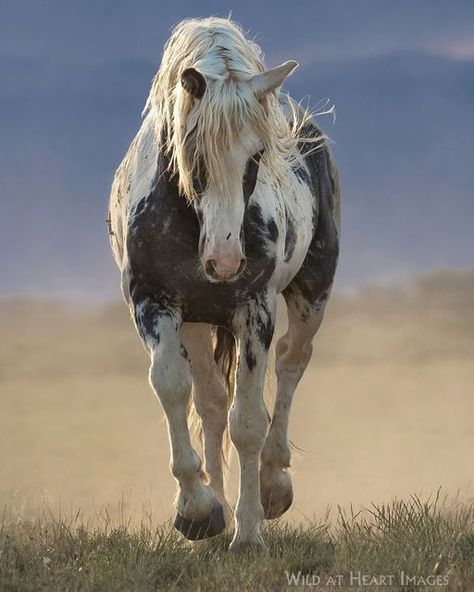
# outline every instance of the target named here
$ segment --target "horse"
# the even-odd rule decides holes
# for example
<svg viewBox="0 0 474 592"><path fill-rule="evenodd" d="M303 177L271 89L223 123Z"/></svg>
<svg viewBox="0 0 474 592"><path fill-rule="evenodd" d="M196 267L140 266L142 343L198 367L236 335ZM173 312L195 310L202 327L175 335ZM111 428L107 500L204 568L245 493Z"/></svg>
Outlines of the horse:
<svg viewBox="0 0 474 592"><path fill-rule="evenodd" d="M265 546L261 530L263 520L280 517L292 504L293 494L290 472L291 450L287 431L293 394L312 356L312 341L320 326L334 280L339 250L340 207L338 171L326 138L310 114L280 88L298 64L294 60L266 70L260 47L246 37L240 26L229 19L213 18L184 20L175 27L164 48L161 64L152 82L141 125L116 173L112 184L108 218L111 247L121 274L121 289L142 342L151 358L149 380L166 416L171 452L170 469L177 483L175 528L192 541L219 535L233 518L235 526L230 551ZM275 325L277 295L283 294L288 316L288 329L275 346L277 387L272 416L268 412L264 397L266 367ZM228 433L239 458L239 498L232 513L224 491L223 464ZM189 424L192 407L199 418L202 432L204 466L194 446Z"/></svg>

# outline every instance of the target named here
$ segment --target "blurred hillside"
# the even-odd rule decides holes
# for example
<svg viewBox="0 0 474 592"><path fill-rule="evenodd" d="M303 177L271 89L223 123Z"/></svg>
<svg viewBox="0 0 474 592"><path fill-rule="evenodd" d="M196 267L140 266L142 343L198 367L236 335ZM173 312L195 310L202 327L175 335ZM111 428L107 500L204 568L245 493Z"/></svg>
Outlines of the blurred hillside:
<svg viewBox="0 0 474 592"><path fill-rule="evenodd" d="M318 346L317 363L326 365L381 361L425 361L441 358L471 359L474 355L474 271L441 270L435 273L416 277L401 286L367 286L350 295L333 295L328 306L326 318L316 342ZM0 327L3 339L0 345L0 381L22 378L55 378L73 375L141 375L147 369L147 356L136 334L126 305L122 303L110 304L99 309L82 309L58 302L25 297L0 300ZM280 301L277 334L282 333L286 321L283 301Z"/></svg>

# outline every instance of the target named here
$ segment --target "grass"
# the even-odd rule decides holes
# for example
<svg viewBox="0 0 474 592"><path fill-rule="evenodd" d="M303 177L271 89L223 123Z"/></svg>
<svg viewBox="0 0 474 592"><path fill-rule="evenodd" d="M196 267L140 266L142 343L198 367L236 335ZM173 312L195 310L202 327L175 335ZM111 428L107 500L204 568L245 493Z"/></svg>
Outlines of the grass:
<svg viewBox="0 0 474 592"><path fill-rule="evenodd" d="M282 522L265 526L267 553L236 556L226 551L231 537L223 535L193 548L167 524L156 527L148 519L135 528L129 525L113 526L106 513L94 526L83 523L78 517L69 520L44 513L33 520L4 518L0 533L0 590L5 592L22 591L145 591L169 590L224 591L232 590L273 591L299 588L367 590L474 590L474 505L455 502L448 507L437 497L425 502L414 496L408 500L372 507L359 513L349 513L339 510L335 518L324 523L289 526Z"/></svg>

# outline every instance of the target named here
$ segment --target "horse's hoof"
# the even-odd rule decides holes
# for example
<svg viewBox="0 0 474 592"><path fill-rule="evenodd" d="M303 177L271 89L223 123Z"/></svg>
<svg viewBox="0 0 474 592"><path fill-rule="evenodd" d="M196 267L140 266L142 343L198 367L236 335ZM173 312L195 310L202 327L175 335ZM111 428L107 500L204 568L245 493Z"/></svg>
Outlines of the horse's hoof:
<svg viewBox="0 0 474 592"><path fill-rule="evenodd" d="M191 540L199 540L212 537L221 533L225 528L225 521L224 517L223 506L216 500L209 516L206 518L199 520L195 520L184 517L178 513L177 514L174 523L174 527L188 539Z"/></svg>
<svg viewBox="0 0 474 592"><path fill-rule="evenodd" d="M262 539L255 541L234 541L230 544L229 551L236 554L247 555L253 555L264 554L268 551Z"/></svg>
<svg viewBox="0 0 474 592"><path fill-rule="evenodd" d="M282 491L278 491L278 488L270 489L265 491L261 490L261 501L264 511L264 518L268 520L279 518L282 515L291 507L293 500L293 492L290 481L289 485Z"/></svg>

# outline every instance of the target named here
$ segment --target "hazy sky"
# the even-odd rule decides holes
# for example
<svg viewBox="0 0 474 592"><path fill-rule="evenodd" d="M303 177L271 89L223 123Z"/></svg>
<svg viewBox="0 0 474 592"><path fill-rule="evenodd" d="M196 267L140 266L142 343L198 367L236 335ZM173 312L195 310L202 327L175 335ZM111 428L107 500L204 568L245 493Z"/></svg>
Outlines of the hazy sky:
<svg viewBox="0 0 474 592"><path fill-rule="evenodd" d="M0 201L0 295L30 293L98 299L118 297L118 275L109 252L105 223L108 194L113 173L140 123L140 112L171 27L183 17L232 14L264 48L269 67L287 59L297 59L301 65L287 87L298 100L310 94L312 105L328 98L336 105L337 119L320 118L320 123L334 140L334 150L340 165L343 193L343 239L338 285L345 288L369 280L389 279L442 266L472 267L474 247L473 153L474 145L474 3L466 1L326 1L286 2L274 1L206 2L142 0L0 0Z"/></svg>

